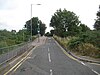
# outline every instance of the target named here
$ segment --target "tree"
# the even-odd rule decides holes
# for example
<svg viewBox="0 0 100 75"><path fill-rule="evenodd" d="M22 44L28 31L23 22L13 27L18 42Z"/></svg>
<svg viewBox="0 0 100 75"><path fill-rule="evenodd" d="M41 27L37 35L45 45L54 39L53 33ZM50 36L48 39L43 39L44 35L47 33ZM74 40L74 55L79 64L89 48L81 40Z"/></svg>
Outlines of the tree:
<svg viewBox="0 0 100 75"><path fill-rule="evenodd" d="M39 30L41 35L45 34L46 26L43 22L42 24L42 21L37 18L39 17L33 17L32 20L32 35L34 35L38 34L38 32ZM28 20L25 25L25 29L26 27L29 34L31 33L31 20ZM38 26L39 24L39 28Z"/></svg>
<svg viewBox="0 0 100 75"><path fill-rule="evenodd" d="M38 17L33 17L32 20L32 35L35 35L39 33L37 31L38 25L39 20ZM25 25L25 28L27 28L27 30L31 35L31 19L27 21Z"/></svg>
<svg viewBox="0 0 100 75"><path fill-rule="evenodd" d="M50 30L51 35L52 37L55 31L54 30Z"/></svg>
<svg viewBox="0 0 100 75"><path fill-rule="evenodd" d="M46 27L46 25L45 24L40 21L39 22L40 33L42 37L45 33Z"/></svg>
<svg viewBox="0 0 100 75"><path fill-rule="evenodd" d="M84 24L80 24L79 28L80 26L80 31L83 32L90 31L90 28L88 27Z"/></svg>
<svg viewBox="0 0 100 75"><path fill-rule="evenodd" d="M45 36L50 37L51 36L50 32L47 32L45 35Z"/></svg>
<svg viewBox="0 0 100 75"><path fill-rule="evenodd" d="M99 11L97 13L97 17L96 21L94 25L94 27L96 30L100 30L100 5L99 7Z"/></svg>
<svg viewBox="0 0 100 75"><path fill-rule="evenodd" d="M78 26L80 22L78 19L78 18L75 13L74 13L70 11L67 11L65 8L63 11L61 9L57 10L54 14L51 19L50 26L54 28L56 36L57 35L63 37L67 36L65 35L66 31L72 33L74 34L70 34L73 36L76 35L79 31L78 30Z"/></svg>

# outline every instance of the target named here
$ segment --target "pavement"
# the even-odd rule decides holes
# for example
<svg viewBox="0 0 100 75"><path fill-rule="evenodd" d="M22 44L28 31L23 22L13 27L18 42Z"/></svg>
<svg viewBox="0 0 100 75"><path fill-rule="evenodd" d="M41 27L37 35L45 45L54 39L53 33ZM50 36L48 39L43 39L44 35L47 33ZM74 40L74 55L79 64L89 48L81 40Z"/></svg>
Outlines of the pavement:
<svg viewBox="0 0 100 75"><path fill-rule="evenodd" d="M46 38L45 36L41 36L43 37L36 38L32 43L33 46L39 46L45 44Z"/></svg>
<svg viewBox="0 0 100 75"><path fill-rule="evenodd" d="M93 63L100 64L100 58L93 58L88 56L84 56L77 54L73 52L69 52L69 54L73 56L75 58L81 61Z"/></svg>
<svg viewBox="0 0 100 75"><path fill-rule="evenodd" d="M96 66L93 64L87 63L81 62L83 61L78 60L69 54L59 45L58 44L54 39L49 37L50 38L46 37L40 37L40 38L39 42L37 38L37 42L36 40L32 43L34 46L38 46L35 49L33 48L30 53L28 57L25 58L25 61L24 61L16 68L11 72L8 74L3 74L6 75L100 75L100 65Z"/></svg>

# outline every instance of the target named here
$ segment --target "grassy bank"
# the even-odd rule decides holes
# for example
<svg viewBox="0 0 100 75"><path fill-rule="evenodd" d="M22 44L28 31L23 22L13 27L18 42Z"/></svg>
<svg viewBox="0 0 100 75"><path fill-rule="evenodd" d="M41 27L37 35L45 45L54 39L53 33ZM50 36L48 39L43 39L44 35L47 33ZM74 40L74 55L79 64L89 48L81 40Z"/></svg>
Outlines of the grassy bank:
<svg viewBox="0 0 100 75"><path fill-rule="evenodd" d="M68 50L72 52L74 52L80 55L84 56L88 56L96 58L100 58L100 48L97 48L99 47L92 45L94 44L83 42L80 41L82 40L78 37L69 37L63 38L56 36L54 36L54 39L58 41L59 44Z"/></svg>

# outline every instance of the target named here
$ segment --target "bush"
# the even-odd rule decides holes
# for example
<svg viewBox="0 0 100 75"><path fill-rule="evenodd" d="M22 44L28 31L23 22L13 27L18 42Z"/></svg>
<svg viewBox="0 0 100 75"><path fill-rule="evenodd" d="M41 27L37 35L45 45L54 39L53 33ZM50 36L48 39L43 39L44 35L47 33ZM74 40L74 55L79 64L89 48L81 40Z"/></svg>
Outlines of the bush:
<svg viewBox="0 0 100 75"><path fill-rule="evenodd" d="M100 31L89 31L87 32L86 32L80 35L79 38L79 39L83 39L81 41L85 43L90 43L100 48Z"/></svg>
<svg viewBox="0 0 100 75"><path fill-rule="evenodd" d="M89 56L94 57L99 57L100 56L100 52L99 48L98 48L93 45L89 43L84 43L79 45L77 46L79 47L77 47L79 51L80 54L81 52L81 55Z"/></svg>
<svg viewBox="0 0 100 75"><path fill-rule="evenodd" d="M8 46L7 45L5 41L1 41L0 44L0 48L4 47Z"/></svg>
<svg viewBox="0 0 100 75"><path fill-rule="evenodd" d="M78 38L73 38L69 40L68 44L67 44L69 49L74 51L78 51L77 47L81 44L82 44L82 39Z"/></svg>
<svg viewBox="0 0 100 75"><path fill-rule="evenodd" d="M100 56L100 32L98 31L91 31L83 33L78 37L76 38L73 38L69 41L68 46L69 49L73 51L76 51L82 54L82 55L86 55L94 57L96 57Z"/></svg>
<svg viewBox="0 0 100 75"><path fill-rule="evenodd" d="M100 46L99 48L100 44L100 41L97 40L100 40L100 38L96 38L99 37L100 32L99 34L97 31L90 31L92 32L87 32L83 33L78 37L71 37L67 39L66 38L62 38L55 36L54 37L60 44L61 45L64 47L69 49L70 51L77 52L82 55L94 57L100 57Z"/></svg>
<svg viewBox="0 0 100 75"><path fill-rule="evenodd" d="M92 44L88 43L84 43L81 39L77 38L75 39L73 39L69 41L68 45L68 49L71 51L80 53L82 55L94 57L100 57L100 49Z"/></svg>
<svg viewBox="0 0 100 75"><path fill-rule="evenodd" d="M15 45L15 40L7 39L6 41L8 46Z"/></svg>

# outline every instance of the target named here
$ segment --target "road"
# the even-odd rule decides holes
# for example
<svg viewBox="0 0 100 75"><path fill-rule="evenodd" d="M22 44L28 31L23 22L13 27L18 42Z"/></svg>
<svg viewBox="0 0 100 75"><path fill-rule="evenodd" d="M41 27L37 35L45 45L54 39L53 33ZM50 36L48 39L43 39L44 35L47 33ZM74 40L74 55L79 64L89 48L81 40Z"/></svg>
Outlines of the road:
<svg viewBox="0 0 100 75"><path fill-rule="evenodd" d="M39 46L32 50L32 51L30 55L30 56L27 57L26 61L25 61L20 65L11 73L9 74L12 75L98 75L94 70L85 65L86 64L81 62L77 60L76 60L70 56L67 55L67 53L65 53L61 47L56 43L54 39L50 38L47 38L46 42L45 43L45 44Z"/></svg>

